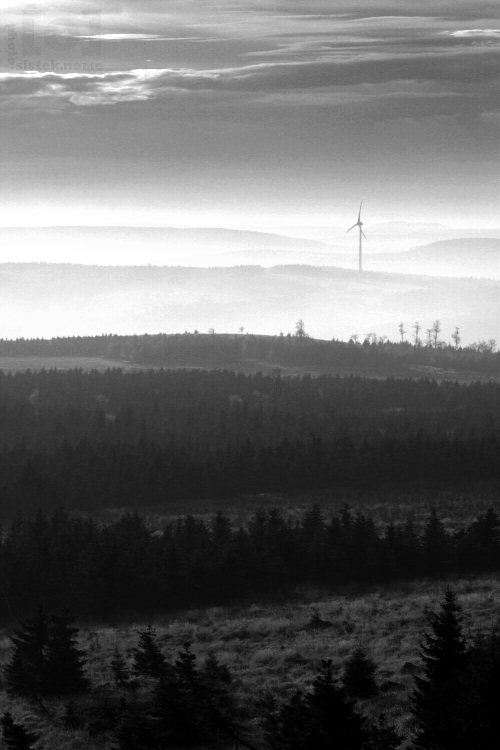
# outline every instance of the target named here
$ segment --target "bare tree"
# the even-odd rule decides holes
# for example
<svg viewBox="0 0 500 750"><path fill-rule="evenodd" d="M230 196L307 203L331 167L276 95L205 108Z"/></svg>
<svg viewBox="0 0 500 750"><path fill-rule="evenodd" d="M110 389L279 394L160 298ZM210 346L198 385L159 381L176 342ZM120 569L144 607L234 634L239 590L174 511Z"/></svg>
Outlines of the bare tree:
<svg viewBox="0 0 500 750"><path fill-rule="evenodd" d="M400 335L401 343L404 343L405 339L405 336L407 332L404 327L404 323L402 322L400 322L398 326L398 330Z"/></svg>
<svg viewBox="0 0 500 750"><path fill-rule="evenodd" d="M278 367L273 369L270 375L273 391L273 397L276 403L277 399L278 400L281 390L283 382L282 379L282 370Z"/></svg>
<svg viewBox="0 0 500 750"><path fill-rule="evenodd" d="M416 347L420 346L421 342L419 335L419 334L421 330L421 326L419 322L415 321L413 325L414 337L414 344Z"/></svg>
<svg viewBox="0 0 500 750"><path fill-rule="evenodd" d="M296 324L295 331L295 336L301 340L308 337L308 335L305 329L305 324L303 320L304 319L299 319Z"/></svg>
<svg viewBox="0 0 500 750"><path fill-rule="evenodd" d="M439 320L435 320L432 327L432 336L433 344L434 348L437 348L438 344L438 338L439 334L441 331L441 324Z"/></svg>
<svg viewBox="0 0 500 750"><path fill-rule="evenodd" d="M426 344L428 347L432 347L432 343L433 329L431 328L427 329L426 328L427 338Z"/></svg>
<svg viewBox="0 0 500 750"><path fill-rule="evenodd" d="M451 336L452 340L454 341L455 349L459 348L461 342L460 331L459 327L455 327L455 328Z"/></svg>

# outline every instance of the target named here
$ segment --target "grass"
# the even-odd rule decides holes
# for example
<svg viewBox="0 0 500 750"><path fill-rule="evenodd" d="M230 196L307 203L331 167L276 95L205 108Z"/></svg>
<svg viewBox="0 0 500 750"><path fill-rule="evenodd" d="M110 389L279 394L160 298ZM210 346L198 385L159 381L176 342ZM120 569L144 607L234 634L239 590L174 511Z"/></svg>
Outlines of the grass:
<svg viewBox="0 0 500 750"><path fill-rule="evenodd" d="M109 369L120 368L126 371L146 370L150 368L138 364L105 358L106 357L52 356L31 356L0 356L0 370L6 372L20 372L28 370L37 371L44 369L48 370L53 369L65 371L75 369L81 369L85 371L96 370L103 372Z"/></svg>
<svg viewBox="0 0 500 750"><path fill-rule="evenodd" d="M431 511L434 507L448 531L456 531L468 525L488 508L497 506L500 488L496 482L471 482L468 486L461 482L455 489L442 485L423 482L409 490L393 485L382 489L342 488L326 491L281 494L273 493L201 500L172 500L161 506L141 506L138 510L141 516L145 517L151 529L161 528L165 523L176 521L179 516L190 514L209 522L218 511L222 511L229 519L234 528L245 526L256 510L263 509L279 508L289 517L300 519L316 502L326 518L336 515L345 505L349 505L353 513L360 512L371 517L379 528L385 526L390 522L403 523L412 518L418 531L422 529ZM117 508L93 512L92 516L105 523L117 521L129 508Z"/></svg>
<svg viewBox="0 0 500 750"><path fill-rule="evenodd" d="M186 641L191 641L194 652L202 659L213 651L230 669L235 679L235 692L246 707L250 722L255 721L258 700L269 690L283 697L298 687L306 687L322 658L332 659L340 675L346 659L359 644L366 648L379 667L377 675L380 692L376 698L361 705L362 710L372 715L383 712L407 735L411 726L408 701L413 682L413 674L419 669L419 644L426 626L425 608L437 609L442 598L446 582L421 580L410 584L359 591L351 590L336 594L307 591L294 601L278 604L255 603L244 607L224 607L179 612L175 615L155 618L151 624L156 628L160 645L166 654L174 658ZM82 644L88 652L88 673L96 687L111 682L109 666L114 648L118 646L131 664L138 631L149 623L142 621L111 625L87 624L81 628ZM464 632L470 637L493 628L500 621L500 576L456 580L453 584L464 612ZM82 732L74 733L51 727L32 714L30 722L44 731L46 747L60 747L68 750L109 749L112 745ZM30 713L18 702L13 704L4 691L0 695L0 712L9 709L19 718ZM9 653L8 635L4 630L0 635L0 662L5 663ZM315 613L327 623L320 628L309 626Z"/></svg>

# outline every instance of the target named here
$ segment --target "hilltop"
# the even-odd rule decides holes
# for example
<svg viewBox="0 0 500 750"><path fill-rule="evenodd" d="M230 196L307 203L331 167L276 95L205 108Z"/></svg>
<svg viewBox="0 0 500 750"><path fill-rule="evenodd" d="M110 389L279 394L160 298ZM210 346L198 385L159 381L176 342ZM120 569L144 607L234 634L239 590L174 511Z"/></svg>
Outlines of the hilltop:
<svg viewBox="0 0 500 750"><path fill-rule="evenodd" d="M0 371L14 371L49 369L67 370L75 369L104 371L116 367L131 372L153 368L227 370L248 374L261 372L272 376L313 374L356 375L366 377L432 378L439 380L456 380L464 382L500 379L500 356L486 343L462 349L449 346L415 346L410 344L379 341L351 342L318 340L305 336L268 336L245 334L214 334L187 333L132 336L107 335L92 337L74 337L47 339L0 340Z"/></svg>

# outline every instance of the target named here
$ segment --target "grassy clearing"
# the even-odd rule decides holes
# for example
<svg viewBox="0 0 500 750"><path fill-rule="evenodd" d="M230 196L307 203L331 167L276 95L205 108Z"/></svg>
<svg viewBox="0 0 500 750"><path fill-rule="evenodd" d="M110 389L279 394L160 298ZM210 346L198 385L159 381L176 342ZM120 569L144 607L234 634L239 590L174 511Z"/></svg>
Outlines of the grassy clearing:
<svg viewBox="0 0 500 750"><path fill-rule="evenodd" d="M143 365L100 357L56 356L0 356L0 370L7 372L20 372L29 370L38 371L43 369L48 370L61 370L66 371L74 369L80 369L86 371L97 370L103 372L109 369L118 368L128 371L155 369L143 366Z"/></svg>
<svg viewBox="0 0 500 750"><path fill-rule="evenodd" d="M140 506L139 513L146 518L151 529L161 528L165 523L174 522L181 516L189 514L208 522L219 510L229 518L233 527L245 527L256 510L279 508L288 516L299 519L315 504L319 505L326 518L335 515L347 504L354 513L360 512L371 517L379 528L391 522L403 523L412 518L417 529L421 530L432 509L436 509L447 531L456 531L465 527L491 507L497 508L500 488L496 482L472 482L467 487L463 482L455 489L424 482L406 491L394 486L376 490L371 489L339 488L329 491L288 494L268 493L235 497L198 500L172 500L161 506ZM117 521L129 508L117 508L93 512L92 516L106 523Z"/></svg>
<svg viewBox="0 0 500 750"><path fill-rule="evenodd" d="M346 659L359 644L366 647L379 666L377 677L380 691L376 698L363 704L363 711L374 715L383 712L406 734L410 729L408 698L418 666L419 643L426 627L425 608L438 609L447 582L422 580L411 584L361 591L353 590L335 594L308 591L295 601L278 604L255 603L245 607L185 611L175 615L155 618L153 622L163 651L173 657L186 641L191 641L195 653L202 658L212 651L230 668L235 678L235 689L251 720L255 715L257 701L268 689L284 697L296 687L307 685L321 659L331 658L340 672ZM88 653L88 674L96 686L111 682L109 666L114 648L118 646L131 663L138 632L148 624L138 621L105 626L88 624L82 628L82 642ZM470 637L493 628L500 621L500 576L460 580L453 583L464 611L464 631ZM48 746L79 750L111 747L83 733L73 733L49 727L32 715L30 721L52 735ZM20 718L30 714L18 703L14 705L3 691L0 695L0 712L9 709ZM10 652L6 630L0 633L0 662L5 663ZM325 623L321 628L311 628L309 623L315 611Z"/></svg>

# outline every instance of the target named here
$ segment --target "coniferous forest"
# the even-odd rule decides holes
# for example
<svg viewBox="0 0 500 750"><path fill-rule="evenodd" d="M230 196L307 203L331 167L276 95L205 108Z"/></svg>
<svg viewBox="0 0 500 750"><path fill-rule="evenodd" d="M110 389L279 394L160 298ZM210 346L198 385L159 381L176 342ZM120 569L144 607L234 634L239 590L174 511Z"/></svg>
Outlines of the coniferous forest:
<svg viewBox="0 0 500 750"><path fill-rule="evenodd" d="M462 385L449 381L323 376L246 375L229 371L165 370L124 373L118 369L105 372L59 371L0 373L0 492L3 516L62 507L83 510L117 507L142 508L175 499L231 497L244 493L330 489L347 485L369 487L425 481L450 483L473 479L497 482L500 478L500 384L493 382Z"/></svg>
<svg viewBox="0 0 500 750"><path fill-rule="evenodd" d="M0 343L3 357L44 356L46 369L0 371L0 618L5 629L0 687L1 734L5 748L100 748L104 750L195 748L270 750L495 750L497 733L495 703L500 681L500 642L495 620L478 621L472 633L465 625L455 584L466 579L474 597L474 581L497 582L500 569L500 521L496 500L500 479L500 384L494 380L499 357L491 350L370 343L315 342L305 337L190 336L107 337ZM238 611L249 622L256 607L365 599L371 592L416 590L439 585L441 598L421 614L417 639L394 647L406 651L402 684L378 657L366 637L352 640L360 625L348 617L338 624L314 607L302 630L314 645L315 659L272 643L256 664L277 663L272 682L260 666L245 675L242 645L251 640L248 624L234 626L235 652L226 649L233 633L218 637L193 625L185 639L175 639L154 623L203 616L192 612ZM138 369L57 370L57 356L109 357L139 363ZM452 378L408 377L413 366L449 368L469 374L467 383ZM373 497L383 498L383 511L338 502L341 497ZM90 635L98 626L113 630L113 647L99 650ZM406 632L410 618L394 614L393 633ZM119 633L133 622L134 643L126 647ZM308 360L327 370L310 375L299 368ZM445 515L434 500L446 489L450 496ZM237 367L242 360L268 363L264 370ZM397 359L401 377L384 377ZM206 369L216 361L235 362L233 367ZM485 496L476 504L472 496L479 485ZM280 633L292 633L292 614ZM292 365L301 371L293 376L282 369Z"/></svg>

